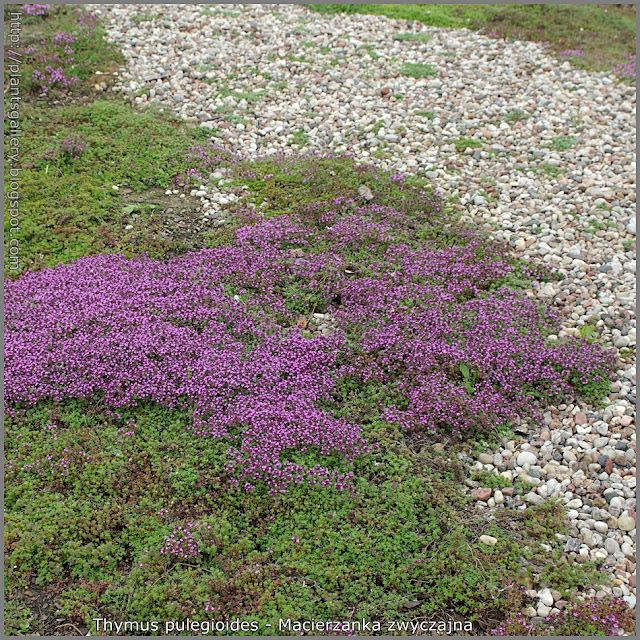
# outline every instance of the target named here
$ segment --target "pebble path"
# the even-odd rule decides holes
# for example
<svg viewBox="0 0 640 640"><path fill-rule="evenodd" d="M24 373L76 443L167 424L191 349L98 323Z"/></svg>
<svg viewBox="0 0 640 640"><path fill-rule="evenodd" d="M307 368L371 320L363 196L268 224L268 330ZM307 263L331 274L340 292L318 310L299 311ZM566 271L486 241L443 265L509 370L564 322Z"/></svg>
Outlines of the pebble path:
<svg viewBox="0 0 640 640"><path fill-rule="evenodd" d="M206 129L218 145L247 155L319 149L353 153L357 159L383 167L426 176L447 196L456 197L458 210L510 244L515 254L555 266L563 280L535 285L529 293L557 306L564 320L560 335L591 334L619 352L619 367L608 407L598 407L583 403L549 407L543 428L523 423L515 427L516 439L504 439L500 448L464 459L474 470L496 471L510 481L519 476L531 488L519 493L511 487L494 490L468 480L469 490L479 509L524 508L553 497L565 504L571 524L570 535L563 538L565 552L579 561L598 560L614 579L614 587L603 587L598 596L614 593L636 608L635 518L636 503L635 238L635 89L610 75L579 70L552 57L541 44L493 39L467 30L439 29L418 23L364 15L320 15L297 5L92 5L102 16L109 39L120 47L128 63L113 90L123 92L139 105L155 103ZM216 225L219 206L239 196L225 192L223 174L215 174L191 194L201 198L203 220ZM562 605L559 592L529 592L532 604L526 612L532 618L549 615ZM419 79L403 74L412 69L434 74ZM326 328L328 319L316 319Z"/></svg>

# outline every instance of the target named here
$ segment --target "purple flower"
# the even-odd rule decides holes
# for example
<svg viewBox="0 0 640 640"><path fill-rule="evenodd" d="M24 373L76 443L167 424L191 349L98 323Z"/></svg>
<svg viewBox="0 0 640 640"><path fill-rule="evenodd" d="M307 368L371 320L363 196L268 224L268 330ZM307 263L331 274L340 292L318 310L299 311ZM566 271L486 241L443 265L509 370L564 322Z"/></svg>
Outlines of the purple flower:
<svg viewBox="0 0 640 640"><path fill-rule="evenodd" d="M560 55L564 57L574 56L583 57L584 57L585 53L584 50L580 49L575 49L573 50L566 50L561 52Z"/></svg>
<svg viewBox="0 0 640 640"><path fill-rule="evenodd" d="M616 66L612 69L612 73L613 73L625 79L633 79L635 82L636 76L636 55L629 55L629 63Z"/></svg>
<svg viewBox="0 0 640 640"><path fill-rule="evenodd" d="M46 15L50 8L50 4L26 4L21 6L21 10L28 14L32 16L42 16Z"/></svg>

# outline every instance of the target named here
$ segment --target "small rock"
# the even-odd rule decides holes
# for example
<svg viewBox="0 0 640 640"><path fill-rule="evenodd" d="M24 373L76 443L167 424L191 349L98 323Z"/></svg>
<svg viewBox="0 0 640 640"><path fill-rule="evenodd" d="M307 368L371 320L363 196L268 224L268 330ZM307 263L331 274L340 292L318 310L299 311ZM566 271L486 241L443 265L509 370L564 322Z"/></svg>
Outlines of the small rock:
<svg viewBox="0 0 640 640"><path fill-rule="evenodd" d="M540 590L538 594L539 599L541 603L548 607L552 607L554 600L551 592L549 588L545 588Z"/></svg>
<svg viewBox="0 0 640 640"><path fill-rule="evenodd" d="M472 491L472 498L477 501L481 501L485 502L491 497L492 493L492 488L480 488Z"/></svg>
<svg viewBox="0 0 640 640"><path fill-rule="evenodd" d="M532 465L536 464L537 460L536 456L532 452L528 451L522 451L518 456L517 460L517 464L521 467L528 463L528 464Z"/></svg>
<svg viewBox="0 0 640 640"><path fill-rule="evenodd" d="M358 194L361 198L365 200L370 201L375 197L369 187L365 185L361 185L358 189Z"/></svg>
<svg viewBox="0 0 640 640"><path fill-rule="evenodd" d="M575 414L574 419L574 421L576 425L583 425L587 424L587 417L585 413L580 411L579 411Z"/></svg>
<svg viewBox="0 0 640 640"><path fill-rule="evenodd" d="M623 515L618 518L618 528L624 531L630 531L635 528L636 524L634 519L626 515Z"/></svg>
<svg viewBox="0 0 640 640"><path fill-rule="evenodd" d="M604 547L609 555L612 555L620 552L620 547L618 543L612 538L608 538L605 540Z"/></svg>
<svg viewBox="0 0 640 640"><path fill-rule="evenodd" d="M485 544L490 546L494 546L496 545L498 541L495 537L487 535L484 535L480 536L479 541Z"/></svg>
<svg viewBox="0 0 640 640"><path fill-rule="evenodd" d="M564 550L566 553L575 552L579 552L580 548L580 543L579 539L570 537L567 540L565 544Z"/></svg>

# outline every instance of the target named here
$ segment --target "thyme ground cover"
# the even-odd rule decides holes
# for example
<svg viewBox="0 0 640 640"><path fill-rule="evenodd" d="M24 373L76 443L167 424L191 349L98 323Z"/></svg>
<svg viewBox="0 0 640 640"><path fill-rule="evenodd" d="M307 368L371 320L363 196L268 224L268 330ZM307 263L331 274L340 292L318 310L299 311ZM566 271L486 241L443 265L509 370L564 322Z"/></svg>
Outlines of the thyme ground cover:
<svg viewBox="0 0 640 640"><path fill-rule="evenodd" d="M144 256L134 260L104 254L28 275L6 285L6 400L11 406L32 405L42 400L87 399L97 395L112 410L146 400L193 410L193 431L201 436L230 439L229 468L247 489L263 481L273 490L284 490L289 482L345 482L345 477L321 464L308 468L285 459L286 453L316 449L322 458L339 453L348 460L368 449L359 426L334 417L333 405L339 387L379 383L386 391L386 406L381 406L380 418L412 431L464 435L506 424L540 404L588 385L604 382L614 358L585 341L574 338L549 342L544 339L558 331L558 318L546 307L500 285L516 268L498 246L489 245L473 231L452 231L449 239L460 246L436 248L420 238L438 225L442 203L424 187L406 186L402 175L384 176L368 171L366 178L376 204L363 205L347 195L309 205L297 213L270 218L251 210L235 212L238 220L245 219L227 245L159 263ZM309 316L320 306L335 317L335 331L329 336L306 338L296 324L297 316ZM295 169L314 182L313 158L280 159L290 173ZM377 183L393 184L393 203L383 189L378 196ZM520 266L528 276L535 276L535 268Z"/></svg>
<svg viewBox="0 0 640 640"><path fill-rule="evenodd" d="M429 442L429 457L438 460L434 442L457 442L504 428L553 397L607 385L612 356L584 339L546 340L557 328L557 317L548 307L507 286L552 274L512 258L475 228L457 226L445 202L423 181L357 166L349 157L281 157L252 162L220 155L216 165L234 182L250 181L250 195L211 241L212 247L159 262L146 256L98 255L30 273L5 283L8 428L7 450L9 577L16 584L60 585L59 607L70 619L87 624L96 611L129 617L248 616L265 623L275 616L343 616L356 602L361 616L387 620L456 611L488 629L522 607L522 584L552 585L568 593L593 580L593 566L578 569L565 561L560 544L552 552L559 569L551 576L531 574L525 568L546 553L537 537L563 532L561 512L552 504L530 518L548 521L536 534L476 519L455 484L465 477L453 458L424 467L411 443ZM475 547L493 581L486 592L472 556L449 556L460 544ZM312 335L307 322L318 309L334 319L332 332ZM106 499L106 520L91 524L96 503ZM490 554L478 535L490 532L500 545ZM212 148L196 155L207 167L218 152ZM432 543L445 534L437 552L425 552L425 535ZM368 185L372 201L363 201L354 186ZM388 524L373 541L368 536L388 516ZM73 528L61 530L56 523L64 513ZM334 561L321 560L331 539ZM312 585L301 590L296 575L305 575ZM42 523L33 535L26 532L34 517ZM339 533L330 513L343 513ZM244 540L235 552L232 530ZM48 495L49 507L35 498ZM412 597L418 605L402 609Z"/></svg>

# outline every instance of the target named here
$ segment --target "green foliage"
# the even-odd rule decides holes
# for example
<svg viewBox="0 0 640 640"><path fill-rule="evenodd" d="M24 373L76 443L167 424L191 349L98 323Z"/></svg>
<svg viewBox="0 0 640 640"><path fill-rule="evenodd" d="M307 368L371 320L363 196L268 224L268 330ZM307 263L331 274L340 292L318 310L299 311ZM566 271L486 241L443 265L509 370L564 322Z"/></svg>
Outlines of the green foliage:
<svg viewBox="0 0 640 640"><path fill-rule="evenodd" d="M148 404L110 416L82 402L42 405L7 421L6 456L16 462L8 468L6 548L11 589L34 583L44 588L53 581L72 579L61 596L61 613L89 625L96 612L117 619L206 619L206 603L221 607L224 616L246 616L266 624L281 617L326 619L354 614L375 620L406 616L405 602L418 601L410 619L452 609L472 619L481 619L489 609L509 612L518 599L511 580L526 582L526 567L547 553L538 544L564 529L561 516L535 507L516 528L488 527L469 506L450 470L458 466L444 453L440 462L410 455L399 447L401 436L375 420L367 423L379 403L393 400L382 387L349 388L340 392L339 414L351 419L358 415L383 447L356 461L353 493L295 484L287 493L271 499L260 490L247 494L230 486L225 469L227 443L194 437L187 428L189 417L185 412ZM175 522L198 521L205 532L201 555L180 562L158 551ZM34 462L53 451L74 451L67 473L37 472ZM560 563L544 581L570 588L579 577ZM500 541L494 549L478 542L478 531L492 534ZM134 434L122 440L117 430L134 423ZM531 553L522 565L523 539ZM56 424L54 442L45 424ZM14 626L25 617L11 612ZM304 455L319 460L317 451ZM581 569L580 578L593 575ZM28 452L20 444L31 442Z"/></svg>
<svg viewBox="0 0 640 640"><path fill-rule="evenodd" d="M468 394L472 395L475 387L475 383L478 379L478 375L476 371L470 371L468 366L463 363L459 365L460 372L463 380L463 384Z"/></svg>
<svg viewBox="0 0 640 640"><path fill-rule="evenodd" d="M574 136L558 136L553 138L550 144L551 148L557 151L563 151L568 149L572 147L576 144L576 140Z"/></svg>
<svg viewBox="0 0 640 640"><path fill-rule="evenodd" d="M178 121L153 111L138 112L127 105L111 101L97 101L84 106L58 107L54 109L24 106L22 124L25 133L22 144L23 161L20 239L22 268L38 268L101 252L126 250L124 231L122 193L125 188L141 193L150 188L166 189L177 175L186 170L185 155L188 148L205 140L208 134L201 129L186 130ZM77 161L56 157L54 153L63 139L81 137L86 149ZM157 246L153 235L137 251L147 250L156 256L171 248L164 240ZM9 218L5 211L5 233L7 237Z"/></svg>
<svg viewBox="0 0 640 640"><path fill-rule="evenodd" d="M587 324L579 328L580 333L581 337L585 339L590 342L594 342L597 338L597 334L595 328L591 325Z"/></svg>
<svg viewBox="0 0 640 640"><path fill-rule="evenodd" d="M394 36L394 40L406 42L417 42L425 44L431 40L431 36L427 34L419 33L401 33Z"/></svg>
<svg viewBox="0 0 640 640"><path fill-rule="evenodd" d="M33 614L23 605L16 601L4 600L4 633L8 636L17 636L28 635L33 623Z"/></svg>
<svg viewBox="0 0 640 640"><path fill-rule="evenodd" d="M483 471L479 471L471 474L471 480L478 482L482 487L497 488L503 488L513 486L513 484L506 478L500 474Z"/></svg>
<svg viewBox="0 0 640 640"><path fill-rule="evenodd" d="M257 102L266 94L266 90L260 90L252 92L239 91L223 85L218 87L217 97L223 99L231 96L238 102L245 100L248 104L253 104Z"/></svg>
<svg viewBox="0 0 640 640"><path fill-rule="evenodd" d="M389 179L391 172L381 172L382 180L377 180L372 177L376 170L367 165L358 165L346 156L329 158L312 156L307 159L289 159L285 160L269 158L240 162L234 167L231 186L240 186L244 185L248 187L248 201L260 206L267 216L280 215L299 210L312 203L328 201L350 193L357 198L358 190L363 184L368 185L374 194L374 203L390 206L402 202L404 207L410 206L405 201L406 193ZM426 180L412 177L405 182L405 186L430 190L431 186ZM312 168L313 172L311 179L308 170ZM250 171L250 178L245 174Z"/></svg>
<svg viewBox="0 0 640 640"><path fill-rule="evenodd" d="M576 388L581 395L592 401L603 401L611 392L611 382L606 372L602 371L591 378L584 382L582 376L576 373L569 378L569 383ZM585 335L588 340L591 335Z"/></svg>
<svg viewBox="0 0 640 640"><path fill-rule="evenodd" d="M512 262L513 269L507 276L492 283L490 289L494 291L504 287L512 289L525 289L531 287L531 279L524 271L526 264L523 260L514 259Z"/></svg>
<svg viewBox="0 0 640 640"><path fill-rule="evenodd" d="M548 176L552 177L556 177L563 173L562 169L554 165L548 164L544 164L542 168L543 170Z"/></svg>
<svg viewBox="0 0 640 640"><path fill-rule="evenodd" d="M478 139L466 137L462 137L455 141L455 147L457 152L460 153L464 152L468 148L476 149L477 148L482 148L482 143Z"/></svg>
<svg viewBox="0 0 640 640"><path fill-rule="evenodd" d="M378 53L377 53L375 49L375 45L371 44L366 44L368 45L363 45L358 48L361 50L365 50L374 61L380 57Z"/></svg>
<svg viewBox="0 0 640 640"><path fill-rule="evenodd" d="M509 123L514 123L523 121L531 117L527 113L521 110L513 110L508 113L505 117L505 121Z"/></svg>
<svg viewBox="0 0 640 640"><path fill-rule="evenodd" d="M309 143L309 138L308 134L301 127L300 129L291 134L291 144L295 144L301 147L306 147Z"/></svg>
<svg viewBox="0 0 640 640"><path fill-rule="evenodd" d="M419 63L406 63L401 66L400 72L402 75L418 79L436 75L436 72L432 65Z"/></svg>
<svg viewBox="0 0 640 640"><path fill-rule="evenodd" d="M137 14L131 18L132 22L138 24L155 20L161 17L159 14Z"/></svg>
<svg viewBox="0 0 640 640"><path fill-rule="evenodd" d="M240 15L240 12L236 11L228 10L214 9L209 7L201 11L201 15L209 15L216 16L221 15L230 18L234 18Z"/></svg>

